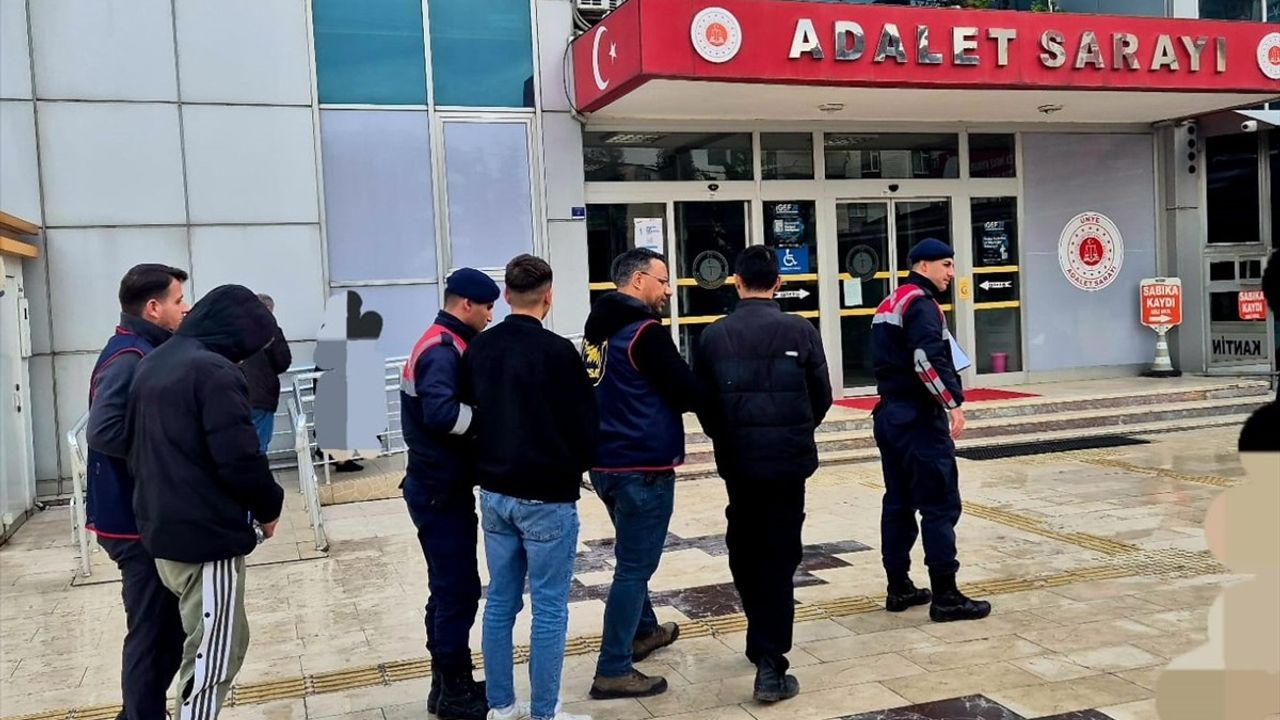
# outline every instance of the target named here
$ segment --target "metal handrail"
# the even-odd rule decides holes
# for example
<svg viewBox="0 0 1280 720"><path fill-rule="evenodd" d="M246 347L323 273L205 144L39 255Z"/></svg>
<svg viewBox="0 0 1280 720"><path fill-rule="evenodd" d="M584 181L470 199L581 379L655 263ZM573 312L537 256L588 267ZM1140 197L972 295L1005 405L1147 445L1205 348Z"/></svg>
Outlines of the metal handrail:
<svg viewBox="0 0 1280 720"><path fill-rule="evenodd" d="M72 536L79 549L79 571L81 576L86 578L91 575L90 546L90 533L87 527L87 514L85 497L87 473L87 462L78 436L87 428L89 415L86 411L66 435L66 441L69 447L72 464L72 481L73 489L71 501L72 509Z"/></svg>
<svg viewBox="0 0 1280 720"><path fill-rule="evenodd" d="M300 489L313 530L316 550L326 552L329 547L318 490L319 482L315 465L324 465L325 485L330 484L330 458L313 459L318 448L314 438L314 401L315 381L325 372L313 366L307 366L285 373L291 378L287 387L282 387L285 412L290 422L293 436L292 451L298 474ZM86 411L65 436L72 462L72 534L80 553L79 570L82 577L91 576L91 541L87 523L86 495L87 462L80 437L87 427L89 415ZM385 364L385 391L387 395L387 426L381 434L382 445L377 457L395 456L407 452L399 422L399 401L400 379L407 356L388 359ZM580 349L582 333L562 335Z"/></svg>

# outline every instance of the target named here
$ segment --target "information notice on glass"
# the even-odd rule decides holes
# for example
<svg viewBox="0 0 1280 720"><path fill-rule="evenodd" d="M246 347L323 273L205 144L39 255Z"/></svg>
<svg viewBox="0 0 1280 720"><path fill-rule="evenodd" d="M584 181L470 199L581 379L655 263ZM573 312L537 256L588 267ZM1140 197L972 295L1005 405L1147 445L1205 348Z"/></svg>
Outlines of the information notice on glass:
<svg viewBox="0 0 1280 720"><path fill-rule="evenodd" d="M634 218L635 247L649 249L659 253L664 253L664 233L663 228L664 218Z"/></svg>

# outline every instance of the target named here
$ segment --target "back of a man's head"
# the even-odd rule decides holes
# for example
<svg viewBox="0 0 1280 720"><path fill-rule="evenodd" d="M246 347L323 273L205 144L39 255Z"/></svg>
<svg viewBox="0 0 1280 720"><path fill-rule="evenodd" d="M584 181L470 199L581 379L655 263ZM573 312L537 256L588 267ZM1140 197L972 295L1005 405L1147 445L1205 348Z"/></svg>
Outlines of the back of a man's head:
<svg viewBox="0 0 1280 720"><path fill-rule="evenodd" d="M756 292L765 292L773 290L777 282L779 275L775 250L764 246L756 245L747 248L739 255L735 264L735 272L744 290Z"/></svg>
<svg viewBox="0 0 1280 720"><path fill-rule="evenodd" d="M544 259L528 254L523 254L511 260L506 267L504 281L508 292L509 302L513 309L518 310L536 309L540 306L547 290L551 287L553 278L552 268Z"/></svg>
<svg viewBox="0 0 1280 720"><path fill-rule="evenodd" d="M188 280L188 274L181 269L161 264L147 263L136 265L126 272L119 285L118 298L122 312L141 318L149 300L162 300L167 297L174 279L183 284Z"/></svg>
<svg viewBox="0 0 1280 720"><path fill-rule="evenodd" d="M1271 313L1275 316L1280 316L1280 249L1272 251L1263 274L1262 283L1263 294Z"/></svg>
<svg viewBox="0 0 1280 720"><path fill-rule="evenodd" d="M615 285L621 289L628 285L637 273L649 271L653 261L657 260L665 264L666 260L662 254L648 248L637 247L624 252L615 259L612 270L612 279Z"/></svg>

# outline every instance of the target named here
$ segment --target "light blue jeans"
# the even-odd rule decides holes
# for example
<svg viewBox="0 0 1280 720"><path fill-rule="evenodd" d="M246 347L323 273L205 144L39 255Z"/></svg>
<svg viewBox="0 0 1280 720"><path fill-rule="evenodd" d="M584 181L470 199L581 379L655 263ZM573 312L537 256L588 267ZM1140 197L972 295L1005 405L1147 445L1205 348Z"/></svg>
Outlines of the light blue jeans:
<svg viewBox="0 0 1280 720"><path fill-rule="evenodd" d="M528 576L533 611L529 670L532 692L531 716L535 720L546 720L554 717L558 705L568 621L568 599L576 554L579 521L575 503L543 503L481 491L481 521L490 576L483 619L483 650L488 705L492 708L506 708L516 701L513 676L513 645L512 632L516 616L523 607L523 590Z"/></svg>

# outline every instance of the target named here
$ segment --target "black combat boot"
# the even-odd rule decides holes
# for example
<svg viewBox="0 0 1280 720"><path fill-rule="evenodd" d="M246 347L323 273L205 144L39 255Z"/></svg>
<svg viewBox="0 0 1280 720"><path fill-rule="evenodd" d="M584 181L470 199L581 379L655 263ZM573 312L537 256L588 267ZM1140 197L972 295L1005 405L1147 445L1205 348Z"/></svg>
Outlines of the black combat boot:
<svg viewBox="0 0 1280 720"><path fill-rule="evenodd" d="M927 588L917 588L910 579L906 577L905 581L901 580L891 581L888 586L885 604L886 610L890 612L902 612L910 608L930 603L933 598L931 591Z"/></svg>
<svg viewBox="0 0 1280 720"><path fill-rule="evenodd" d="M935 575L931 574L931 581L937 592L933 598L930 610L930 619L935 622L945 622L983 619L991 613L990 602L970 599L957 589L954 575Z"/></svg>
<svg viewBox="0 0 1280 720"><path fill-rule="evenodd" d="M799 683L797 678L780 670L777 661L771 657L765 656L757 665L757 673L755 678L753 696L754 700L765 703L770 703L795 697L799 691Z"/></svg>
<svg viewBox="0 0 1280 720"><path fill-rule="evenodd" d="M435 713L439 720L485 720L488 712L488 705L484 683L474 681L470 667L459 670L444 671L440 675L440 691Z"/></svg>
<svg viewBox="0 0 1280 720"><path fill-rule="evenodd" d="M441 689L440 672L433 663L432 669L430 689L427 698L427 712L432 715L437 715L438 705Z"/></svg>

